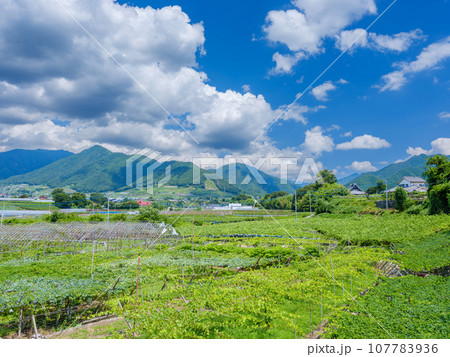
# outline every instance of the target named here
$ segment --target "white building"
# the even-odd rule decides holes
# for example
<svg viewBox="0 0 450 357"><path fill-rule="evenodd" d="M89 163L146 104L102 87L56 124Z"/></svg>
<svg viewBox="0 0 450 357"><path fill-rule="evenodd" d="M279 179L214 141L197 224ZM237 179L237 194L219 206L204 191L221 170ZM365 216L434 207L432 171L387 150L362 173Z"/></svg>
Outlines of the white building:
<svg viewBox="0 0 450 357"><path fill-rule="evenodd" d="M350 187L350 194L357 196L358 195L366 195L366 193L362 190L360 189L356 183L353 183Z"/></svg>
<svg viewBox="0 0 450 357"><path fill-rule="evenodd" d="M400 182L398 183L399 187L406 188L404 189L414 186L421 187L425 187L426 183L427 182L423 179L419 177L408 176L404 176Z"/></svg>
<svg viewBox="0 0 450 357"><path fill-rule="evenodd" d="M392 193L390 192L395 192L395 191L398 187L402 187L405 191L409 193L414 192L427 192L426 183L426 181L420 177L404 176L399 182L397 187L392 188L386 192Z"/></svg>
<svg viewBox="0 0 450 357"><path fill-rule="evenodd" d="M242 206L242 204L240 203L231 203L226 206L214 207L213 210L257 210L259 209L252 206Z"/></svg>

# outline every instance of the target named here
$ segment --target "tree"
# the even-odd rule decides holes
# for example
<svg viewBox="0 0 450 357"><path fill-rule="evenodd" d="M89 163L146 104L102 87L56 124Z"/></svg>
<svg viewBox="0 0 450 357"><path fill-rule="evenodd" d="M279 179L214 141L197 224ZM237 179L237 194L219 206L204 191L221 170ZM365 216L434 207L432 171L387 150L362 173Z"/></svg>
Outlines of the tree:
<svg viewBox="0 0 450 357"><path fill-rule="evenodd" d="M138 219L141 221L157 222L161 222L165 221L165 217L164 217L160 215L158 210L154 208L147 206L148 207L143 207L139 209L139 214Z"/></svg>
<svg viewBox="0 0 450 357"><path fill-rule="evenodd" d="M74 192L76 193L73 193L71 198L73 206L74 206L78 208L82 208L86 207L89 203L89 202L87 199L85 194L84 193L80 193Z"/></svg>
<svg viewBox="0 0 450 357"><path fill-rule="evenodd" d="M426 169L424 173L428 184L428 188L429 192L435 185L446 182L450 181L450 161L446 156L442 155L435 155L435 156L428 158L426 162Z"/></svg>
<svg viewBox="0 0 450 357"><path fill-rule="evenodd" d="M428 185L428 194L430 206L430 214L450 213L450 162L448 158L442 155L435 155L435 156L428 158L426 164L426 169L423 175L426 177Z"/></svg>
<svg viewBox="0 0 450 357"><path fill-rule="evenodd" d="M95 203L103 206L104 205L107 203L107 199L103 194L99 193L92 193L90 196L90 200Z"/></svg>
<svg viewBox="0 0 450 357"><path fill-rule="evenodd" d="M324 182L324 183L331 184L337 183L337 179L334 173L333 172L326 169L323 170L318 173L317 177L320 178L322 178Z"/></svg>
<svg viewBox="0 0 450 357"><path fill-rule="evenodd" d="M140 207L138 202L136 201L125 201L117 205L117 208L120 209L136 209Z"/></svg>
<svg viewBox="0 0 450 357"><path fill-rule="evenodd" d="M231 202L234 203L245 203L249 201L253 202L253 200L252 196L243 193L239 193L239 194L231 199Z"/></svg>
<svg viewBox="0 0 450 357"><path fill-rule="evenodd" d="M72 201L70 194L64 192L64 190L60 188L59 188L52 191L52 196L55 203L55 206L59 208L70 208L71 206L71 199Z"/></svg>
<svg viewBox="0 0 450 357"><path fill-rule="evenodd" d="M434 187L429 191L430 214L439 214L443 213L448 214L450 213L450 182L440 184L432 186Z"/></svg>
<svg viewBox="0 0 450 357"><path fill-rule="evenodd" d="M403 188L399 187L395 190L394 196L395 200L395 208L401 212L405 211L408 207L408 197L406 192Z"/></svg>
<svg viewBox="0 0 450 357"><path fill-rule="evenodd" d="M375 186L369 187L366 192L369 194L378 194L386 190L387 188L386 184L382 181L378 181Z"/></svg>

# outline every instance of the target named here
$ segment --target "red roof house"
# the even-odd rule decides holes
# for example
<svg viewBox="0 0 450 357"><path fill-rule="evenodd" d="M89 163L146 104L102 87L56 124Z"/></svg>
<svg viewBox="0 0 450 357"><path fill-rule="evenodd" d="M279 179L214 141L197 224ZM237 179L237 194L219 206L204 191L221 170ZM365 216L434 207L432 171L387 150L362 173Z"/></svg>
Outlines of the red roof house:
<svg viewBox="0 0 450 357"><path fill-rule="evenodd" d="M152 202L142 201L144 200L140 199L136 202L138 202L139 206L149 206L153 203Z"/></svg>

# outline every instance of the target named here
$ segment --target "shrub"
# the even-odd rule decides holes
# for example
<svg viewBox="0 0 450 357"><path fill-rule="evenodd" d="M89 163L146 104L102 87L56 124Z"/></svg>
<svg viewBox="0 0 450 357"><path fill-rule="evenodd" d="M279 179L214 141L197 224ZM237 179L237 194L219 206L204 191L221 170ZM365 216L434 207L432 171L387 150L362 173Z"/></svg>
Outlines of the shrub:
<svg viewBox="0 0 450 357"><path fill-rule="evenodd" d="M333 205L329 202L323 199L318 199L316 204L315 211L316 214L327 213L332 213Z"/></svg>
<svg viewBox="0 0 450 357"><path fill-rule="evenodd" d="M139 209L140 214L139 212L138 218L140 221L159 222L165 222L166 218L159 214L159 212L157 209L150 207L146 206L148 207L143 207Z"/></svg>
<svg viewBox="0 0 450 357"><path fill-rule="evenodd" d="M425 214L425 211L422 205L413 205L404 211L406 212L404 213L415 215Z"/></svg>
<svg viewBox="0 0 450 357"><path fill-rule="evenodd" d="M429 191L430 211L431 214L437 214L446 213L446 214L450 213L450 183L449 182L445 183L436 185Z"/></svg>
<svg viewBox="0 0 450 357"><path fill-rule="evenodd" d="M102 222L106 220L105 217L99 214L96 214L89 216L89 221L92 222Z"/></svg>
<svg viewBox="0 0 450 357"><path fill-rule="evenodd" d="M81 221L81 219L78 215L74 213L70 213L66 214L62 212L57 211L53 211L50 215L46 215L43 217L44 221L51 222L49 223L64 222Z"/></svg>
<svg viewBox="0 0 450 357"><path fill-rule="evenodd" d="M115 214L111 216L110 220L114 222L122 221L126 221L127 219L127 218L126 214L122 213L118 214Z"/></svg>
<svg viewBox="0 0 450 357"><path fill-rule="evenodd" d="M395 190L394 196L395 200L395 207L398 211L402 212L406 210L409 206L408 197L406 192L403 188L399 187Z"/></svg>

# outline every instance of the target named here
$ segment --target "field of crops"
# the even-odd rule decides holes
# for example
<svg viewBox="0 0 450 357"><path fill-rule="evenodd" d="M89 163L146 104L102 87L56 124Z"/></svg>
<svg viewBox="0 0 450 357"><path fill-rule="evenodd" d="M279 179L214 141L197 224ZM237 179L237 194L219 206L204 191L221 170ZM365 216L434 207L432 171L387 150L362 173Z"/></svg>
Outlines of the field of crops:
<svg viewBox="0 0 450 357"><path fill-rule="evenodd" d="M376 215L321 215L314 217L299 216L297 222L292 215L276 217L208 216L182 217L176 228L181 235L170 246L156 239L147 245L123 244L95 251L92 244L76 251L31 249L22 255L4 255L0 261L0 337L29 337L37 334L70 337L67 327L81 327L81 322L97 317L114 315L122 318L123 324L112 324L106 335L113 338L290 338L316 337L321 334L334 338L442 338L449 335L449 283L448 279L450 226L449 216L414 216L399 214ZM388 261L395 265L399 274L388 277L379 266Z"/></svg>

